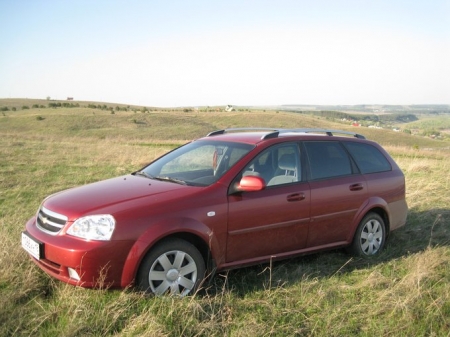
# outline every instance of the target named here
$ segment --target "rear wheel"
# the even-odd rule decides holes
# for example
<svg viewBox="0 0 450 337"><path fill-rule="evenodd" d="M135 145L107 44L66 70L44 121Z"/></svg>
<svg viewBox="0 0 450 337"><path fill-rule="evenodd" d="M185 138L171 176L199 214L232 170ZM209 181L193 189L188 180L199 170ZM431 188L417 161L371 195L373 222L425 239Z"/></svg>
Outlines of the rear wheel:
<svg viewBox="0 0 450 337"><path fill-rule="evenodd" d="M357 229L351 246L349 250L355 255L368 258L378 255L382 250L384 246L386 237L386 229L384 221L381 216L376 213L368 213L361 221Z"/></svg>
<svg viewBox="0 0 450 337"><path fill-rule="evenodd" d="M144 259L139 270L137 277L137 284L140 289L158 295L170 294L184 296L194 293L203 279L205 274L205 264L202 256L196 247L184 240L175 238L164 241L156 245Z"/></svg>

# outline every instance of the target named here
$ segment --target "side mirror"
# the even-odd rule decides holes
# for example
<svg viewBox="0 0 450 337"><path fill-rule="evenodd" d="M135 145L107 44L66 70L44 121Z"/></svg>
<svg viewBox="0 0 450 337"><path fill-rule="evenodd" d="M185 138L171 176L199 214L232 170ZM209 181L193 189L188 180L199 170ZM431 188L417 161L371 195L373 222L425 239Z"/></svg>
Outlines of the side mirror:
<svg viewBox="0 0 450 337"><path fill-rule="evenodd" d="M254 176L248 175L249 176L244 176L240 181L238 186L237 189L239 191L245 192L260 191L264 189L266 185L264 179L258 176Z"/></svg>

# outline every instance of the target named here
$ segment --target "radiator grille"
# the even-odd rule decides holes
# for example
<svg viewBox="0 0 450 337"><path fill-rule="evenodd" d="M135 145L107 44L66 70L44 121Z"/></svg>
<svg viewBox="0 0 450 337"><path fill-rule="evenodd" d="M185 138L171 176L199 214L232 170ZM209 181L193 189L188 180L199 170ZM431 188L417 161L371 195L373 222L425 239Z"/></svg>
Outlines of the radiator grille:
<svg viewBox="0 0 450 337"><path fill-rule="evenodd" d="M59 233L66 223L68 219L66 216L53 212L49 210L44 207L41 207L38 213L36 223L37 227L42 231L50 234L55 235Z"/></svg>

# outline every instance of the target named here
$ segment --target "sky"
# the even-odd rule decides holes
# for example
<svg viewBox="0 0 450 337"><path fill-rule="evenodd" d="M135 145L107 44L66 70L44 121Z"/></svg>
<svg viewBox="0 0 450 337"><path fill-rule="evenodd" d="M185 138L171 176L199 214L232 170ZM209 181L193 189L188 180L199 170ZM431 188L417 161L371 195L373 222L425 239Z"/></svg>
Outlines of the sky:
<svg viewBox="0 0 450 337"><path fill-rule="evenodd" d="M62 100L72 96L75 100L130 104L152 107L171 107L233 105L237 106L298 104L311 105L400 104L450 104L450 0L261 0L257 1L243 0L141 0L76 0L0 0L0 98L48 98Z"/></svg>

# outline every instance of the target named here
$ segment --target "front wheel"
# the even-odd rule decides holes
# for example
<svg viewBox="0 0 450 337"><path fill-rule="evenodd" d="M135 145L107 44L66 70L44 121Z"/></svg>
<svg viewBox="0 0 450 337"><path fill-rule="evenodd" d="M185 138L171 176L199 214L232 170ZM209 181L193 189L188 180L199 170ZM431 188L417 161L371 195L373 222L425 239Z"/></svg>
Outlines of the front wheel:
<svg viewBox="0 0 450 337"><path fill-rule="evenodd" d="M144 259L140 267L137 277L137 285L139 289L159 295L170 294L181 296L185 296L194 293L203 279L205 274L205 264L202 256L196 247L184 240L175 238L161 242L155 246Z"/></svg>
<svg viewBox="0 0 450 337"><path fill-rule="evenodd" d="M358 256L369 258L379 254L384 246L386 237L386 229L384 221L381 216L375 213L368 213L361 221L356 231L352 244L349 248L350 252Z"/></svg>

